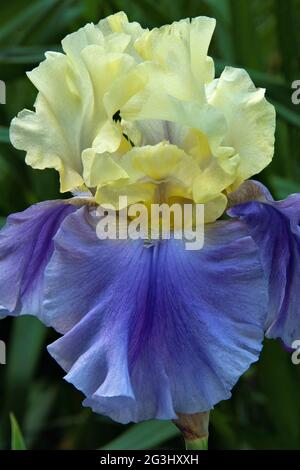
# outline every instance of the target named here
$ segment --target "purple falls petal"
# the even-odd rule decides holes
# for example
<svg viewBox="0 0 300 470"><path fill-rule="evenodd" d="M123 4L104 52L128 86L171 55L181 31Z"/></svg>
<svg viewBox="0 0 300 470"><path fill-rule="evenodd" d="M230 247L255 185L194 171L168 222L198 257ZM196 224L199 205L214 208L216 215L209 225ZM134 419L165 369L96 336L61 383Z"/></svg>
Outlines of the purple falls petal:
<svg viewBox="0 0 300 470"><path fill-rule="evenodd" d="M190 413L209 410L219 401L230 397L232 388L238 379L258 357L264 332L267 296L265 280L257 254L257 248L239 221L222 222L207 227L205 247L199 251L187 251L180 240L165 240L146 247L141 241L98 240L91 216L85 208L67 217L55 239L55 251L46 271L45 320L65 335L49 346L50 353L67 372L66 378L86 395L85 405L122 423L152 419L170 419L175 417L177 412Z"/></svg>
<svg viewBox="0 0 300 470"><path fill-rule="evenodd" d="M239 217L248 225L251 236L256 243L260 251L261 260L269 283L269 299L268 314L266 324L267 336L271 338L281 338L286 345L291 347L293 341L300 338L300 315L299 304L300 268L300 231L299 227L300 215L300 195L293 195L282 201L276 202L270 199L264 203L254 201L233 207L229 212L232 216Z"/></svg>
<svg viewBox="0 0 300 470"><path fill-rule="evenodd" d="M53 238L64 218L75 210L75 206L58 201L47 201L32 206L23 212L14 214L8 217L6 225L0 232L0 316L27 314L41 316L41 307L43 292L43 280L45 268L53 252Z"/></svg>

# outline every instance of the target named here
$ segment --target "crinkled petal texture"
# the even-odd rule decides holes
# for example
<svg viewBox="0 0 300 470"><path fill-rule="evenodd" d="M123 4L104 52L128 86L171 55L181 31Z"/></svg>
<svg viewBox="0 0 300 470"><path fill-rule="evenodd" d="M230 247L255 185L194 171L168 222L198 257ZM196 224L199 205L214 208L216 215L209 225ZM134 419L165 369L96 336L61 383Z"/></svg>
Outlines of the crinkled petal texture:
<svg viewBox="0 0 300 470"><path fill-rule="evenodd" d="M119 147L122 136L121 128L113 122L113 114L138 90L143 86L144 80L134 68L137 54L130 54L132 42L143 30L135 23L129 24L125 14L119 13L98 25L90 24L67 36L62 42L64 53L47 52L45 60L27 75L39 92L35 104L35 111L23 110L11 122L10 137L14 147L27 152L26 163L37 169L54 168L59 171L62 193L83 185L83 169L81 156L84 150L92 148L97 152L114 151ZM120 84L120 79L125 80Z"/></svg>
<svg viewBox="0 0 300 470"><path fill-rule="evenodd" d="M63 53L47 52L45 61L27 75L39 91L35 104L35 111L23 110L13 119L10 130L11 141L16 148L27 151L26 162L36 169L54 168L60 173L61 192L90 188L99 204L105 203L116 206L115 200L119 195L128 196L128 202L157 202L157 193L160 193L160 202L168 202L169 196L206 204L206 222L213 222L226 211L228 193L237 189L242 182L268 165L272 159L274 147L275 108L264 99L264 90L256 88L245 70L227 67L216 81L213 60L207 55L211 38L215 27L215 19L204 17L184 20L148 31L136 23L130 23L122 11L103 20L98 25L88 24L62 40ZM140 170L138 181L127 160L143 160L147 151L149 165L156 166L157 156L167 144L173 145L173 153L185 155L190 172L185 185L177 184L174 172L174 160L160 155L168 179L166 192L161 186L164 181L158 172L149 184L149 174Z"/></svg>
<svg viewBox="0 0 300 470"><path fill-rule="evenodd" d="M293 195L282 201L277 202L273 200L266 190L261 189L261 193L265 196L265 201L253 201L235 206L230 211L231 215L240 217L249 226L250 234L258 246L263 266L269 282L269 300L268 315L266 324L267 336L273 338L281 338L287 346L291 346L293 341L300 338L300 321L298 295L300 282L300 230L299 226L300 216L300 195Z"/></svg>
<svg viewBox="0 0 300 470"><path fill-rule="evenodd" d="M240 164L236 176L235 187L239 186L243 181L260 172L270 163L273 157L274 149L275 115L275 108L264 97L265 93L265 89L256 89L249 75L245 70L231 67L226 67L220 77L209 84L207 88L208 102L223 113L226 119L228 130L222 143L226 146L233 147L240 156Z"/></svg>
<svg viewBox="0 0 300 470"><path fill-rule="evenodd" d="M236 221L222 222L207 226L204 250L196 251L186 250L182 241L171 239L145 246L141 240L99 240L96 235L95 221L86 208L82 208L65 220L55 238L55 251L47 268L44 310L45 320L64 335L49 347L50 353L67 372L66 380L72 383L86 395L85 405L122 423L151 419L172 419L178 412L191 413L208 410L219 401L230 397L230 391L240 376L259 355L264 329L267 298L264 276L258 259L257 248L245 231L243 223Z"/></svg>
<svg viewBox="0 0 300 470"><path fill-rule="evenodd" d="M147 65L153 71L152 76L155 75L152 85L155 90L155 81L159 85L159 89L167 92L180 99L198 101L204 98L204 84L214 79L214 64L212 59L207 56L209 46L216 22L215 19L206 17L197 17L199 18L187 19L146 32L136 41L135 47L138 52Z"/></svg>
<svg viewBox="0 0 300 470"><path fill-rule="evenodd" d="M227 202L224 192L224 188L229 192L235 190L248 178L262 171L272 160L274 149L275 115L274 107L264 98L264 89L256 89L249 75L244 70L230 67L226 67L220 78L205 84L205 95L200 100L200 86L199 91L199 99L179 99L171 87L164 93L164 87L159 84L158 74L154 72L151 77L150 84L157 78L155 89L148 84L128 101L122 109L122 117L130 123L134 141L139 132L147 136L150 127L151 134L161 135L157 124L149 126L145 123L162 120L168 123L169 130L176 125L177 135L176 144L194 159L199 168L192 183L193 201L200 203L214 202L217 209L208 214L207 221L214 221L224 212ZM173 137L173 132L165 132L166 141ZM148 36L153 36L152 31L142 36L138 43ZM167 39L172 42L172 36ZM151 141L156 140L151 136Z"/></svg>
<svg viewBox="0 0 300 470"><path fill-rule="evenodd" d="M47 201L32 206L23 212L9 216L6 226L0 233L0 316L27 314L36 315L41 318L42 314L42 309L44 274L45 268L53 252L53 238L65 217L75 210L75 206L59 201Z"/></svg>

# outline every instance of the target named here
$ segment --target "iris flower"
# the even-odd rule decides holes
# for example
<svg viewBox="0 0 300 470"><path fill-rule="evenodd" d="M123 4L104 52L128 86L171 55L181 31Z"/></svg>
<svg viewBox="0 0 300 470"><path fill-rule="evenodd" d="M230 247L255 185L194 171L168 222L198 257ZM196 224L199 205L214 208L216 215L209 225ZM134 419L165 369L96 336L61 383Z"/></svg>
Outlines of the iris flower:
<svg viewBox="0 0 300 470"><path fill-rule="evenodd" d="M12 121L10 135L13 146L26 152L26 163L37 169L54 168L59 172L61 193L73 192L72 198L37 203L21 213L11 215L0 234L0 316L31 314L58 331L62 336L48 347L50 353L66 372L65 379L85 394L84 405L121 423L136 422L149 419L174 420L181 416L207 412L219 402L230 397L232 388L240 377L259 356L264 336L280 339L289 346L300 337L300 328L297 292L300 276L300 195L294 195L277 203L263 185L250 179L271 163L274 147L275 115L273 106L266 101L263 89L256 89L245 69L227 67L216 80L213 59L207 55L216 20L205 17L184 20L148 31L119 12L95 24L89 24L62 40L62 52L48 52L44 61L27 75L38 90L34 111L25 109ZM157 240L147 244L142 240L99 240L96 233L95 207L111 204L119 211L119 195L127 195L129 206L136 202L148 205L158 201L170 204L174 201L205 204L205 241L202 250L188 252L180 239Z"/></svg>

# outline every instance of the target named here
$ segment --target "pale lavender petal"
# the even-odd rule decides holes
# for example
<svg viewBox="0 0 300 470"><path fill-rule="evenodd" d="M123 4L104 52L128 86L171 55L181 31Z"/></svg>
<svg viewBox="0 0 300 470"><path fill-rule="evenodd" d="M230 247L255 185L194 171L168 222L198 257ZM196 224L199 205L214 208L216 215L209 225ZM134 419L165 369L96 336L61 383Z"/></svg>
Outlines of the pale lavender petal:
<svg viewBox="0 0 300 470"><path fill-rule="evenodd" d="M272 200L264 203L254 201L233 207L229 212L232 216L239 217L249 226L249 232L259 248L261 259L269 284L269 298L268 315L266 323L267 336L273 338L281 338L285 344L291 347L293 341L300 338L300 314L298 297L300 282L300 231L299 227L300 215L300 195L293 195L283 201L276 202Z"/></svg>
<svg viewBox="0 0 300 470"><path fill-rule="evenodd" d="M0 316L27 314L41 316L41 305L43 294L43 281L45 268L53 252L53 238L65 217L75 210L75 206L59 201L47 201L32 206L23 212L14 214L8 217L6 226L0 231Z"/></svg>
<svg viewBox="0 0 300 470"><path fill-rule="evenodd" d="M233 221L211 225L207 228L205 247L199 251L187 251L180 240L165 240L146 247L142 241L97 240L93 219L86 209L81 209L65 220L55 239L55 252L46 270L45 318L48 323L65 334L49 347L49 351L67 372L66 378L86 395L85 405L90 406L96 411L123 423L148 419L170 419L175 417L177 412L190 413L208 410L219 401L230 397L232 387L253 361L257 360L260 351L266 312L267 295L265 279L258 258L256 245L246 233L242 223Z"/></svg>

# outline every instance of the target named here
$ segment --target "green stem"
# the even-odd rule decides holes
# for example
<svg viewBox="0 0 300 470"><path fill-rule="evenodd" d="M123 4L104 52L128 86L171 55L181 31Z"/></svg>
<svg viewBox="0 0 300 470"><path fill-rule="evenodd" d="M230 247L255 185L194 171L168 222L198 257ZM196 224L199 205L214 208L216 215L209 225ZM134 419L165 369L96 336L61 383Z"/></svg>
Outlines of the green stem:
<svg viewBox="0 0 300 470"><path fill-rule="evenodd" d="M202 438L191 440L185 440L186 450L208 450L208 437L204 437Z"/></svg>
<svg viewBox="0 0 300 470"><path fill-rule="evenodd" d="M180 430L185 441L186 446L186 450L208 450L209 418L209 412L201 412L193 414L187 414L177 413L177 419L173 420L173 422L178 429Z"/></svg>

